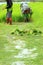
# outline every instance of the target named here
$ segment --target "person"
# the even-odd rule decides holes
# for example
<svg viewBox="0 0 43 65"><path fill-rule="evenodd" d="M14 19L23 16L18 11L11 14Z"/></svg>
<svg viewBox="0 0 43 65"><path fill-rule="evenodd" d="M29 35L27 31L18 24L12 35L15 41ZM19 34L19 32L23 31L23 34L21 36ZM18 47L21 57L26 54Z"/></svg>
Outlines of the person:
<svg viewBox="0 0 43 65"><path fill-rule="evenodd" d="M26 22L30 21L32 14L33 13L31 8L30 8L26 2L22 2L20 6L21 11L24 17L25 22ZM28 15L29 15L29 16L28 17Z"/></svg>
<svg viewBox="0 0 43 65"><path fill-rule="evenodd" d="M13 6L12 0L6 0L7 4L5 8L6 10L7 8L7 13L6 17L7 25L9 22L11 26L12 24L12 4Z"/></svg>

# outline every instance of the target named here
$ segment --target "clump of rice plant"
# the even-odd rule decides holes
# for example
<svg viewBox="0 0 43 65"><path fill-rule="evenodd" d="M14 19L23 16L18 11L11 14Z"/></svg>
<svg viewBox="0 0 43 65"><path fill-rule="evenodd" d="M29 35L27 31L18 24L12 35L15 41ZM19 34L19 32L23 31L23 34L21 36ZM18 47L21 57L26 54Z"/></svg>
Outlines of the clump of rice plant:
<svg viewBox="0 0 43 65"><path fill-rule="evenodd" d="M24 30L16 29L15 31L11 32L12 36L13 34L22 36L25 35L29 36L30 35L38 35L42 34L42 31L36 30L37 29L28 30Z"/></svg>

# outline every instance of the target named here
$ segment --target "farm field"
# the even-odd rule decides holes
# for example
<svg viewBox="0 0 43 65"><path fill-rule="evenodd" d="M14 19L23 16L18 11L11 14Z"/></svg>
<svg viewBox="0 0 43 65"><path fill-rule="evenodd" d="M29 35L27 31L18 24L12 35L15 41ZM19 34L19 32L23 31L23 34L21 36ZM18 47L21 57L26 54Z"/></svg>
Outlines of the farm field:
<svg viewBox="0 0 43 65"><path fill-rule="evenodd" d="M20 4L14 4L13 7L13 12L12 16L13 20L13 25L6 24L5 22L6 22L5 18L6 14L6 10L3 11L1 8L1 7L5 6L3 5L4 6L0 5L1 6L0 9L0 65L43 65L43 3L42 2L38 2L32 3L34 2L30 3L29 2L29 6L32 8L33 12L32 21L30 22L25 22L23 21L23 17L20 15L22 15L20 9ZM16 9L16 13L15 11Z"/></svg>

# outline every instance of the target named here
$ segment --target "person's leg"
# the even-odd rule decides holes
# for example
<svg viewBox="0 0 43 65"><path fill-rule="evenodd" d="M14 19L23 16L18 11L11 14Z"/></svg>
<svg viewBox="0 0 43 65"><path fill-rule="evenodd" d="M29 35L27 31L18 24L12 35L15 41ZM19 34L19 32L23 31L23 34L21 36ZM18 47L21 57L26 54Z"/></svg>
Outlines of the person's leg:
<svg viewBox="0 0 43 65"><path fill-rule="evenodd" d="M9 22L9 18L6 18L7 25Z"/></svg>
<svg viewBox="0 0 43 65"><path fill-rule="evenodd" d="M29 20L29 15L28 17L29 10L27 8L24 12L24 18L25 22L28 22Z"/></svg>
<svg viewBox="0 0 43 65"><path fill-rule="evenodd" d="M12 24L12 11L9 11L9 22L11 26Z"/></svg>
<svg viewBox="0 0 43 65"><path fill-rule="evenodd" d="M7 25L9 22L9 11L7 11L6 19Z"/></svg>
<svg viewBox="0 0 43 65"><path fill-rule="evenodd" d="M25 23L26 21L26 16L24 12L23 16Z"/></svg>
<svg viewBox="0 0 43 65"><path fill-rule="evenodd" d="M9 11L7 13L7 19L6 20L8 25L9 22L11 26L12 22L12 13L13 12Z"/></svg>
<svg viewBox="0 0 43 65"><path fill-rule="evenodd" d="M25 15L25 22L28 22L29 20L27 12Z"/></svg>
<svg viewBox="0 0 43 65"><path fill-rule="evenodd" d="M9 22L11 26L12 24L12 18L9 18Z"/></svg>
<svg viewBox="0 0 43 65"><path fill-rule="evenodd" d="M29 22L29 17L27 12L26 17L27 22Z"/></svg>

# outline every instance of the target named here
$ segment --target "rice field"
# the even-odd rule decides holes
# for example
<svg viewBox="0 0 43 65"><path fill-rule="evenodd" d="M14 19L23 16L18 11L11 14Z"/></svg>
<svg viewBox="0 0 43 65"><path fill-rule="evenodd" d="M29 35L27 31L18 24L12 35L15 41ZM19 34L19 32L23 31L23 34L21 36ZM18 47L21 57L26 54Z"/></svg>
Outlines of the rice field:
<svg viewBox="0 0 43 65"><path fill-rule="evenodd" d="M6 14L5 16L6 12L6 10L3 11L1 8L1 7L5 6L3 5L4 6L0 5L1 6L0 9L0 65L43 65L43 3L42 2L38 2L32 3L34 2L30 3L29 4L29 5L32 9L33 11L32 22L26 22L28 23L23 22L23 19L21 15L22 15L20 9L20 4L14 4L13 7L13 11L12 15L13 21L13 25L6 24L5 22L6 22L5 18ZM41 31L40 35L39 32L39 31Z"/></svg>

